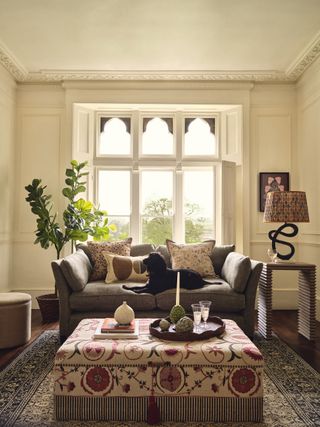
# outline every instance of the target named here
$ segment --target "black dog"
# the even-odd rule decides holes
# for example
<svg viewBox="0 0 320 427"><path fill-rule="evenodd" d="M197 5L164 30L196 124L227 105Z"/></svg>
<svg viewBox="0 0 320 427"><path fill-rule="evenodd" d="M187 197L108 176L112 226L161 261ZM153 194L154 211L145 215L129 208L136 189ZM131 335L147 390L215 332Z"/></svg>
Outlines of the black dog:
<svg viewBox="0 0 320 427"><path fill-rule="evenodd" d="M173 270L167 267L164 257L159 252L151 252L148 257L143 260L143 262L146 266L149 278L145 286L129 287L124 284L123 289L134 291L136 293L149 293L154 295L163 291L176 288L177 276L177 272L180 271L180 287L187 289L198 289L204 286L204 282L200 274L192 270L185 269Z"/></svg>

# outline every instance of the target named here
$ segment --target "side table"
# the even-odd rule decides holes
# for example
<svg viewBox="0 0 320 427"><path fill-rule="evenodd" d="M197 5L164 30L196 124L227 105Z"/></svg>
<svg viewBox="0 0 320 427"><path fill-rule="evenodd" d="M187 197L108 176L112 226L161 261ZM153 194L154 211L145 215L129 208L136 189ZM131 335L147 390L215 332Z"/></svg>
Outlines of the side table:
<svg viewBox="0 0 320 427"><path fill-rule="evenodd" d="M298 283L298 332L309 340L315 340L316 302L316 266L313 264L293 262L275 262L273 263L264 263L259 283L258 318L258 330L265 339L271 339L272 333L272 272L278 270L299 270Z"/></svg>

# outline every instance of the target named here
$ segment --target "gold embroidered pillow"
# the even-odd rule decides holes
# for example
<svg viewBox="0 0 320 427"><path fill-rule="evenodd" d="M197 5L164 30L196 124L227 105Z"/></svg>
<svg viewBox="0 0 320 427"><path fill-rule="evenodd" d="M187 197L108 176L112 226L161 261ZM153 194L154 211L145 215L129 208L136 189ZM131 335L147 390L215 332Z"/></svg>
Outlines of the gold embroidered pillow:
<svg viewBox="0 0 320 427"><path fill-rule="evenodd" d="M112 242L96 242L88 241L88 246L91 256L93 263L93 268L90 277L90 281L100 280L104 280L106 276L107 272L107 264L105 259L103 255L103 251L109 252L124 256L129 256L131 248L132 238L128 238L122 241Z"/></svg>
<svg viewBox="0 0 320 427"><path fill-rule="evenodd" d="M103 255L106 261L107 265L107 274L105 280L106 283L111 283L126 280L136 282L147 282L147 272L146 267L143 263L143 260L148 256L139 256L135 257L127 256L122 256L118 255L108 252L103 252Z"/></svg>
<svg viewBox="0 0 320 427"><path fill-rule="evenodd" d="M213 249L215 244L215 240L209 240L201 243L195 244L177 244L171 240L167 240L166 242L168 250L170 254L172 263L172 269L189 269L193 270L197 272L203 277L207 276L216 277L211 258Z"/></svg>

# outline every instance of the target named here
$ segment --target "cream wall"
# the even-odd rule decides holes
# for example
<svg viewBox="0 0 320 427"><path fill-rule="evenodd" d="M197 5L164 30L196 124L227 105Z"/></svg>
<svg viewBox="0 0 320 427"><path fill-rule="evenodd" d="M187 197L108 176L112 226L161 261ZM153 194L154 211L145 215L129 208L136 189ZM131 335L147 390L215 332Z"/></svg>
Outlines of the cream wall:
<svg viewBox="0 0 320 427"><path fill-rule="evenodd" d="M52 292L54 288L50 262L56 258L54 247L44 251L39 245L33 244L35 238L34 231L36 227L36 218L31 212L29 204L25 200L27 194L24 187L32 182L32 178L40 178L47 187L48 194L52 194L55 210L61 212L60 188L62 188L64 165L62 165L62 154L65 144L64 138L65 128L65 94L60 85L31 86L27 85L20 85L17 90L17 112L16 116L17 140L15 200L14 229L14 249L11 291L26 291L33 296Z"/></svg>
<svg viewBox="0 0 320 427"><path fill-rule="evenodd" d="M296 106L296 93L295 86L291 84L279 85L257 84L251 94L250 111L250 184L251 195L250 206L251 215L250 228L250 255L254 258L259 260L268 261L267 250L270 245L270 241L267 236L269 230L277 228L279 224L269 224L263 223L263 213L259 211L259 172L290 172L290 189L299 189L297 177L294 172L293 157L293 147L296 137L296 120L295 116ZM292 309L297 307L297 272L282 272L274 272L273 279L273 308L279 308ZM298 249L293 260L299 260ZM298 245L294 242L296 249Z"/></svg>
<svg viewBox="0 0 320 427"><path fill-rule="evenodd" d="M317 318L320 319L320 287L319 283L320 261L320 57L305 73L297 85L297 138L293 147L295 169L300 186L300 188L306 191L310 218L310 223L306 224L301 224L300 229L299 255L302 260L313 263L317 265L318 278L317 303Z"/></svg>
<svg viewBox="0 0 320 427"><path fill-rule="evenodd" d="M13 79L5 69L0 65L0 163L0 257L0 292L6 291L10 290L12 284L11 280L12 254L12 236L13 224L12 220L13 208L14 178L15 165L14 162L14 138L15 102L15 89L16 85Z"/></svg>
<svg viewBox="0 0 320 427"><path fill-rule="evenodd" d="M53 291L53 279L49 263L55 256L54 250L45 251L37 245L33 245L35 224L35 219L24 199L26 194L23 187L35 177L41 177L48 187L59 212L63 209L63 199L60 194L64 179L64 170L72 156L72 115L74 103L159 103L232 104L241 105L243 110L243 167L237 167L237 249L257 259L267 260L266 253L269 243L267 235L270 226L262 223L262 214L258 209L258 173L264 171L290 171L291 189L306 189L311 208L316 204L316 194L305 188L305 183L297 169L297 148L296 87L293 83L283 85L212 82L68 82L61 85L33 85L19 84L17 92L17 144L15 200L13 273L10 290L24 290L36 295ZM297 286L294 274L280 274L274 280L274 308L296 308ZM312 237L307 241L313 244L308 246L301 241L297 251L297 259L312 261L308 253L314 253L320 248L313 245L318 242ZM315 138L309 141L310 149L316 145ZM305 121L305 128L310 125Z"/></svg>

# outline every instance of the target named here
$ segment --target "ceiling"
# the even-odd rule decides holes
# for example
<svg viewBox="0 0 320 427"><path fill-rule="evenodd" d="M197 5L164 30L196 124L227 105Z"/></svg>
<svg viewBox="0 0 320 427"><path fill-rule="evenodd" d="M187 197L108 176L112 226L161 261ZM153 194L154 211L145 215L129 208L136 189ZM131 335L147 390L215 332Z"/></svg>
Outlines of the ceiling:
<svg viewBox="0 0 320 427"><path fill-rule="evenodd" d="M41 81L121 79L176 80L242 80L265 81L295 81L320 54L320 0L53 0L0 0L0 61L13 75L17 81Z"/></svg>

